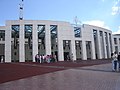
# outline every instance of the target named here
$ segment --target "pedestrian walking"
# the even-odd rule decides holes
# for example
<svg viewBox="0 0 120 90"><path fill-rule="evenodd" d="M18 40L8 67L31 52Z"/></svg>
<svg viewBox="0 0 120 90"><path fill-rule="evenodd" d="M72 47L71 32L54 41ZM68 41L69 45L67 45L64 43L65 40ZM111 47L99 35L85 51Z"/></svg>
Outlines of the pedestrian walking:
<svg viewBox="0 0 120 90"><path fill-rule="evenodd" d="M72 62L75 62L74 57L72 52L71 57Z"/></svg>
<svg viewBox="0 0 120 90"><path fill-rule="evenodd" d="M115 71L117 71L117 60L118 56L116 52L115 51L112 57L113 58L112 62L113 66L112 70Z"/></svg>
<svg viewBox="0 0 120 90"><path fill-rule="evenodd" d="M35 58L35 62L39 62L39 54L36 54Z"/></svg>

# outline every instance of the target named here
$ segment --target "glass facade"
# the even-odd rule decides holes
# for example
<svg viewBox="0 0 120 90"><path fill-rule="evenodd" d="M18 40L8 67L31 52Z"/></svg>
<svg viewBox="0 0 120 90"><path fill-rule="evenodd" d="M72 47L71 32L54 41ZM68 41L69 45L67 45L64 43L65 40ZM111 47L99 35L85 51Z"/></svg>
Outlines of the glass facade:
<svg viewBox="0 0 120 90"><path fill-rule="evenodd" d="M38 38L38 54L43 55L45 55L45 25L39 25L37 26Z"/></svg>
<svg viewBox="0 0 120 90"><path fill-rule="evenodd" d="M58 60L58 40L57 42L58 38L58 32L57 34L58 26L56 25L50 25L50 29L51 39L51 53L54 57L55 55L57 60Z"/></svg>
<svg viewBox="0 0 120 90"><path fill-rule="evenodd" d="M19 35L20 25L12 25L11 28L12 31L11 31L12 45L13 47L11 49L12 53L11 54L12 58L11 56L12 62L18 62L19 60Z"/></svg>
<svg viewBox="0 0 120 90"><path fill-rule="evenodd" d="M28 43L25 43L25 60L27 61L31 61L32 59L32 34L33 26L28 24L29 25L25 25L24 27L25 37L25 41Z"/></svg>
<svg viewBox="0 0 120 90"><path fill-rule="evenodd" d="M117 38L114 38L114 44L117 44Z"/></svg>
<svg viewBox="0 0 120 90"><path fill-rule="evenodd" d="M76 53L76 59L78 60L82 59L82 41L75 40L77 41L75 41Z"/></svg>
<svg viewBox="0 0 120 90"><path fill-rule="evenodd" d="M5 30L0 30L0 41L5 41Z"/></svg>
<svg viewBox="0 0 120 90"><path fill-rule="evenodd" d="M97 60L98 58L98 50L99 52L98 47L98 41L97 30L93 29L93 34L94 40L95 50L95 54Z"/></svg>

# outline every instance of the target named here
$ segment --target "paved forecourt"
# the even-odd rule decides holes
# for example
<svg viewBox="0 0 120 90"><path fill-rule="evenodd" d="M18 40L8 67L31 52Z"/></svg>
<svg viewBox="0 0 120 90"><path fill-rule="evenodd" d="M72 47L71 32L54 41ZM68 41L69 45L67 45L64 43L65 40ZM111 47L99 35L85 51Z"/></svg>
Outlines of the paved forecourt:
<svg viewBox="0 0 120 90"><path fill-rule="evenodd" d="M103 65L98 65L83 67L81 67L59 71L46 74L34 76L29 78L22 79L8 82L0 84L0 90L119 90L120 88L120 73L118 72L112 72L111 68L111 64L101 64Z"/></svg>

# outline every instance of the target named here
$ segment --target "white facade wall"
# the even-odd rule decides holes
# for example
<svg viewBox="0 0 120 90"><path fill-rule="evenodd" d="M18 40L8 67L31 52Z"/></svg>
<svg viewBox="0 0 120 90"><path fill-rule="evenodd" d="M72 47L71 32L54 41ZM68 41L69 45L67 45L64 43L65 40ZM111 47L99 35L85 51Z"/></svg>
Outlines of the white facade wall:
<svg viewBox="0 0 120 90"><path fill-rule="evenodd" d="M75 47L75 43L74 32L73 27L69 24L71 23L61 23L58 27L58 50L60 57L61 55L60 60L64 61L62 60L64 59L63 54L63 40L70 40L71 42L71 49L70 56L72 53L74 57L73 58L75 61L76 59L76 54Z"/></svg>
<svg viewBox="0 0 120 90"><path fill-rule="evenodd" d="M101 49L104 48L105 52L104 50L105 56L105 58L110 58L111 54L110 46L110 42L108 41L107 40L108 44L108 49L109 57L107 57L106 43L105 38L105 33L106 31L108 37L110 33L111 35L112 33L112 31L102 28L96 26L88 25L84 24L83 26L82 35L82 37L83 35L82 40L87 41L91 41L92 43L92 59L96 59L95 54L94 38L93 35L93 29L97 31L97 43L98 53L97 51L98 55L98 59L100 59L104 58L101 54ZM103 47L100 43L100 31L104 32L103 33L103 38L104 43ZM109 37L106 38L109 40ZM111 36L112 38L112 35Z"/></svg>
<svg viewBox="0 0 120 90"><path fill-rule="evenodd" d="M68 22L56 21L38 20L14 20L12 21L8 21L6 22L5 31L5 39L6 37L5 44L5 61L7 62L11 62L11 40L12 42L11 33L11 25L20 25L19 38L19 62L25 62L25 46L24 25L28 25L29 24L33 26L32 37L32 58L34 63L35 61L35 56L38 52L38 40L37 25L45 25L45 53L46 55L50 55L52 50L51 49L51 40L50 25L57 25L57 35L58 53L58 60L60 61L64 61L64 53L63 44L63 40L67 40L70 41L70 55L73 54L73 59L76 60L76 47L75 42L76 40L81 42L82 54L82 60L87 60L88 56L87 53L90 54L87 51L86 42L90 41L90 48L91 52L90 55L91 59L96 59L95 44L94 40L93 29L96 30L97 30L97 49L98 59L109 58L111 53L110 47L109 34L111 34L113 33L109 30L102 28L94 26L83 24L85 25L80 26L81 30L81 37L79 38L75 38L74 33L74 29L72 25ZM103 37L104 45L101 45L100 40L100 31L104 32L103 33ZM103 57L102 52L102 48L104 48L105 57ZM106 44L105 35L105 31L107 34L107 43L109 44ZM107 52L106 45L108 46L108 50ZM107 55L108 52L108 57ZM119 48L120 50L120 47ZM114 48L113 49L114 51Z"/></svg>
<svg viewBox="0 0 120 90"><path fill-rule="evenodd" d="M113 38L113 52L115 52L115 50L118 54L120 51L120 34L114 34L112 40ZM114 40L114 39L116 38L116 44ZM117 50L114 48L117 47Z"/></svg>

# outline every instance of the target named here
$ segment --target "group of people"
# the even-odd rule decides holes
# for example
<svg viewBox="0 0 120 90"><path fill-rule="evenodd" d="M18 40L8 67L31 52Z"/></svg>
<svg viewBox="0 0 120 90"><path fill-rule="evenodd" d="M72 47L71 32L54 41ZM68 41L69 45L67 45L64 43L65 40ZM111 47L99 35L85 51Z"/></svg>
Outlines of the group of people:
<svg viewBox="0 0 120 90"><path fill-rule="evenodd" d="M112 63L112 70L115 71L120 71L120 51L118 55L115 51L114 53L111 53Z"/></svg>
<svg viewBox="0 0 120 90"><path fill-rule="evenodd" d="M42 55L36 54L35 57L35 62L42 63L48 63L53 62L57 62L57 60L56 55Z"/></svg>

